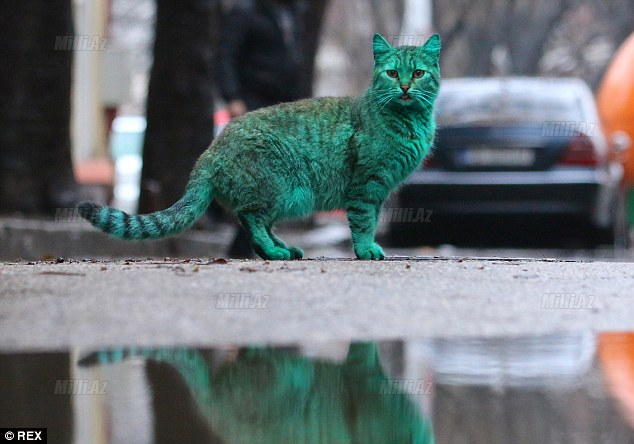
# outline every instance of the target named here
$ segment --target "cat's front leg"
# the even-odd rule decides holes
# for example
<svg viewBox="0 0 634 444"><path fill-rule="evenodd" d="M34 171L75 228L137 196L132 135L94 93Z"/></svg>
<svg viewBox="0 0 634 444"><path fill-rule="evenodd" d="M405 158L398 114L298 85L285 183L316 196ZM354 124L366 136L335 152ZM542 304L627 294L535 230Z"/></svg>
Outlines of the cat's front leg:
<svg viewBox="0 0 634 444"><path fill-rule="evenodd" d="M381 207L381 203L354 202L347 205L346 210L352 235L353 247L357 258L364 260L383 260L385 255L381 247L375 241L375 235L376 227Z"/></svg>

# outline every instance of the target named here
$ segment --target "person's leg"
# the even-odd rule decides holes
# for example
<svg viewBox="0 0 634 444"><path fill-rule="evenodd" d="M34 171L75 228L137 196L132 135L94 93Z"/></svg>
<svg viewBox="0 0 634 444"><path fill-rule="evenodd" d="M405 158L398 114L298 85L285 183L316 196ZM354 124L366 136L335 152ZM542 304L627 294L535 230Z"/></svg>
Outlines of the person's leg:
<svg viewBox="0 0 634 444"><path fill-rule="evenodd" d="M247 232L240 224L236 224L236 229L234 237L228 251L229 258L242 259L249 259L255 257L255 253L251 245L250 240L249 234Z"/></svg>

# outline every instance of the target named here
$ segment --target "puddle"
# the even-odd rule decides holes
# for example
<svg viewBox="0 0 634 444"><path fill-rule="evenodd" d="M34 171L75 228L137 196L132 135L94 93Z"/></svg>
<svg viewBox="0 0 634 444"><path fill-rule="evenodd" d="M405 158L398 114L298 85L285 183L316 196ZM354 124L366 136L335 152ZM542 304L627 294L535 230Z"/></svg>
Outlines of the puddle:
<svg viewBox="0 0 634 444"><path fill-rule="evenodd" d="M71 443L463 443L483 444L536 443L626 443L634 441L634 333L605 333L575 332L557 335L513 338L429 338L421 340L290 344L284 347L245 347L152 349L148 348L116 348L104 350L74 350L64 353L0 354L0 427L47 427L48 442Z"/></svg>

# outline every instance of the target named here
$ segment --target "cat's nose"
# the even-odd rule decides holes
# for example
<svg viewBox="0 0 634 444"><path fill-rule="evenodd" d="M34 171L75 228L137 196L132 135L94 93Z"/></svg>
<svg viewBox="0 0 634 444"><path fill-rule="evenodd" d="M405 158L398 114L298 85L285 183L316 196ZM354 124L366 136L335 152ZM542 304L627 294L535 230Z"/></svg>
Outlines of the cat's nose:
<svg viewBox="0 0 634 444"><path fill-rule="evenodd" d="M407 93L408 89L409 91L410 86L409 84L407 85L402 85L400 86L403 92L403 93Z"/></svg>

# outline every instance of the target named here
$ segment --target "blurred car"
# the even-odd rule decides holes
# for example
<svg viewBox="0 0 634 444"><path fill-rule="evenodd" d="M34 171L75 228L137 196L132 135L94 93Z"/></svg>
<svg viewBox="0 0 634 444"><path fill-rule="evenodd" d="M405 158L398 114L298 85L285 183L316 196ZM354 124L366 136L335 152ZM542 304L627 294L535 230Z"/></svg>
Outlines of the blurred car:
<svg viewBox="0 0 634 444"><path fill-rule="evenodd" d="M401 217L387 217L389 238L397 245L412 245L418 243L461 243L450 239L444 240L448 226L463 236L476 228L493 240L506 232L525 231L530 245L538 243L542 237L564 237L575 233L585 246L594 246L605 243L623 247L630 241L625 212L625 193L622 186L623 166L611 159L592 93L583 80L568 78L509 78L469 78L444 80L436 104L437 136L431 157L426 160L424 167L412 174L387 205L402 209ZM414 223L402 214L419 214L421 209L430 217L420 220L434 223Z"/></svg>

